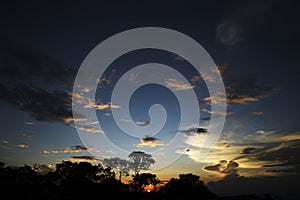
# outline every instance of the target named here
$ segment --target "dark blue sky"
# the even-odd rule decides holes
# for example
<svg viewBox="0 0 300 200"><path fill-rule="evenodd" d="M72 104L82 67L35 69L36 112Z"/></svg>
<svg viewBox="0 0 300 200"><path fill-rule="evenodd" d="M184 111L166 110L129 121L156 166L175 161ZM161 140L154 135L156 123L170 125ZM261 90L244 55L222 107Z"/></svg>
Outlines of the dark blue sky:
<svg viewBox="0 0 300 200"><path fill-rule="evenodd" d="M9 165L33 165L34 163L54 165L64 160L80 161L84 158L93 163L104 157L120 157L127 158L128 153L123 151L119 154L110 149L102 131L106 133L112 142L129 151L138 148L152 152L164 147L177 131L183 139L182 146L173 147L162 153L180 157L171 165L155 173L162 179L173 177L184 171L189 171L200 175L205 182L209 182L212 189L221 194L256 192L265 185L272 185L267 189L272 193L283 196L297 194L294 183L299 179L300 128L299 121L300 105L300 96L298 82L300 78L299 57L299 15L295 1L205 1L196 3L181 1L156 2L152 1L140 2L121 2L114 1L103 3L99 1L90 2L54 1L45 2L35 1L0 2L0 134L0 160ZM169 66L181 73L191 84L199 102L200 115L199 126L207 129L211 114L210 99L205 83L190 63L173 53L150 49L131 52L115 60L105 73L97 90L98 106L97 115L103 130L94 129L95 121L80 127L95 139L95 146L86 146L79 138L72 119L71 100L76 95L77 100L82 100L83 92L88 92L88 88L80 94L72 94L73 84L78 70L85 58L99 43L120 32L140 27L160 27L176 30L194 39L206 50L218 67L226 88L227 106L226 120L221 136L211 152L203 159L199 158L199 144L204 134L199 134L192 125L183 130L178 130L180 119L180 111L176 97L169 89L158 85L146 85L138 89L131 98L130 109L132 118L142 126L152 124L148 113L150 106L157 103L163 105L168 116L164 129L157 137L148 137L147 132L134 140L124 139L112 116L112 109L121 109L111 103L111 96L114 85L124 73L136 66L150 62L161 63ZM178 90L185 90L183 84L174 79L168 83ZM242 183L248 186L246 190L237 191L233 188ZM189 136L196 134L198 139L194 145L190 143ZM163 157L156 157L157 162L165 165ZM280 182L289 181L279 192ZM189 152L181 154L188 144ZM128 119L123 119L119 122L126 124Z"/></svg>

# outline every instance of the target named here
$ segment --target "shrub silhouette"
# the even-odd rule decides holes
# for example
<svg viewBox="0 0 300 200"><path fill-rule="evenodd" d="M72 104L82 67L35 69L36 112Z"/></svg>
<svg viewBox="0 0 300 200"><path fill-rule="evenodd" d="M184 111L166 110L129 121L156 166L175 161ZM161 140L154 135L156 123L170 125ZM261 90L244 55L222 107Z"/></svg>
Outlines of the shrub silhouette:
<svg viewBox="0 0 300 200"><path fill-rule="evenodd" d="M270 195L263 198L259 198L255 196L231 197L220 197L209 191L200 177L191 173L183 174L179 174L179 178L172 178L162 187L159 190L148 193L142 191L145 186L151 184L155 185L160 182L156 174L146 173L138 173L133 177L133 181L139 189L138 191L133 191L125 184L116 178L114 173L110 167L103 167L101 164L95 165L85 162L74 163L69 161L64 161L56 165L55 171L44 174L37 173L36 167L31 167L26 165L17 168L5 167L5 163L0 162L0 185L3 196L12 199L32 200L45 199L50 199L54 200L63 199L83 199L107 196L112 199L122 197L122 199L139 200L153 199L158 200L178 200L192 198L198 198L208 200L242 199L253 200L272 199Z"/></svg>

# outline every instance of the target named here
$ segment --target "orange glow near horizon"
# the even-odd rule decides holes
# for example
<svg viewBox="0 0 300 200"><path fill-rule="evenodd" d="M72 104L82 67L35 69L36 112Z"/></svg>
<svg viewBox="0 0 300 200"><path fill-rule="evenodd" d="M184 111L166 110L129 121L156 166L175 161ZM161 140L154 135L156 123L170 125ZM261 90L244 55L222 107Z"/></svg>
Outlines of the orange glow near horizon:
<svg viewBox="0 0 300 200"><path fill-rule="evenodd" d="M146 186L145 185L144 190L146 192L150 192L154 190L154 185L150 184Z"/></svg>

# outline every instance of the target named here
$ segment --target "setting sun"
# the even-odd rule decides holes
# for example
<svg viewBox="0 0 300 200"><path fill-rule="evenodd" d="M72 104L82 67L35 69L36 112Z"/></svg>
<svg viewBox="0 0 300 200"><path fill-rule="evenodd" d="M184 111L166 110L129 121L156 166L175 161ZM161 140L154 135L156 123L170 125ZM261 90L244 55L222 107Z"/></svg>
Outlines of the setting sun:
<svg viewBox="0 0 300 200"><path fill-rule="evenodd" d="M144 192L150 192L154 190L154 185L150 184L146 186L145 185Z"/></svg>

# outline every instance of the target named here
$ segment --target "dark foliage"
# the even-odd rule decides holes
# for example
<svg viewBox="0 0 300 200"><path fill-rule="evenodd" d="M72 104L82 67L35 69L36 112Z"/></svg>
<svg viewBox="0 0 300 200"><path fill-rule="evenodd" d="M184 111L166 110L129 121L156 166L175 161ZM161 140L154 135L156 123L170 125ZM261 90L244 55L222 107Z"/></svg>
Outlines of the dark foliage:
<svg viewBox="0 0 300 200"><path fill-rule="evenodd" d="M190 173L186 174L180 174L178 178L173 178L164 186L159 189L148 193L143 191L145 185L150 184L157 185L160 181L155 174L143 173L137 175L133 177L133 182L136 182L140 190L132 190L130 186L123 183L115 177L115 174L110 167L104 168L101 164L93 165L87 162L76 162L64 161L56 165L56 170L45 174L39 174L34 167L26 166L15 168L5 167L5 163L0 162L0 185L3 197L10 199L35 200L42 199L56 200L61 199L67 200L95 198L100 199L106 198L113 199L118 198L134 200L148 200L152 199L159 200L177 200L193 198L212 200L242 199L249 200L272 199L269 195L264 198L259 198L255 196L231 197L220 197L209 191L199 176Z"/></svg>

